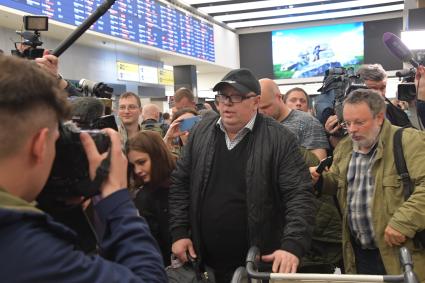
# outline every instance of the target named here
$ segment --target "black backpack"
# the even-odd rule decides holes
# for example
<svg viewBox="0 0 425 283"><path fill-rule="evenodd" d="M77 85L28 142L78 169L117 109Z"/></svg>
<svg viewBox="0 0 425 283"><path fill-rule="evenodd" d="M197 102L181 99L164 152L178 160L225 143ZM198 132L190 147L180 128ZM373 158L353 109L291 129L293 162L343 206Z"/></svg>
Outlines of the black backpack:
<svg viewBox="0 0 425 283"><path fill-rule="evenodd" d="M398 175L400 176L403 184L404 196L406 202L414 190L414 185L410 177L406 164L403 151L402 140L402 135L404 128L399 128L395 133L393 139L394 161ZM414 238L414 242L417 247L421 246L425 249L425 229L416 233Z"/></svg>

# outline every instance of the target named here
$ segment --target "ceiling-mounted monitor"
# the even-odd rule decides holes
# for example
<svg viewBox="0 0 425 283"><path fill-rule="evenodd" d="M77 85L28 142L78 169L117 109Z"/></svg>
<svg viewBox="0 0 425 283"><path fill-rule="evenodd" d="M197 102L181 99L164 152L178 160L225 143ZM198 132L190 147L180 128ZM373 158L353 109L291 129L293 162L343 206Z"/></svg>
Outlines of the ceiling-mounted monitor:
<svg viewBox="0 0 425 283"><path fill-rule="evenodd" d="M285 30L273 31L272 36L273 64L273 71L275 79L300 78L323 76L326 70L332 67L354 67L355 69L364 62L364 28L362 22L351 23Z"/></svg>

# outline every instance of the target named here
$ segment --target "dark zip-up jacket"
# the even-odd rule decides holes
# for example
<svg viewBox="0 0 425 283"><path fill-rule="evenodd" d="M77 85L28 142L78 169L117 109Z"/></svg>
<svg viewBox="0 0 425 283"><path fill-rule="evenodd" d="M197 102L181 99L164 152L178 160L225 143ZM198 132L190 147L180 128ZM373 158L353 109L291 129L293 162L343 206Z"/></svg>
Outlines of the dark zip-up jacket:
<svg viewBox="0 0 425 283"><path fill-rule="evenodd" d="M301 155L294 135L284 126L270 118L257 114L252 133L248 134L248 160L246 166L246 195L249 239L251 245L259 246L262 253L266 254L278 249L283 249L301 258L310 245L316 210L310 175ZM183 238L191 238L199 258L201 249L200 226L200 214L203 196L208 182L215 182L209 178L211 170L219 128L217 124L218 116L206 117L194 127L189 137L188 144L184 147L182 155L178 161L176 169L172 174L172 184L169 195L170 229L173 242Z"/></svg>
<svg viewBox="0 0 425 283"><path fill-rule="evenodd" d="M139 216L127 190L121 190L112 194L95 205L95 209L104 227L100 242L101 256L89 256L75 249L74 245L76 234L64 225L54 221L51 217L27 202L8 193L0 188L0 282L59 282L63 283L70 282L112 282L168 282L165 273L160 253L146 223L143 218Z"/></svg>

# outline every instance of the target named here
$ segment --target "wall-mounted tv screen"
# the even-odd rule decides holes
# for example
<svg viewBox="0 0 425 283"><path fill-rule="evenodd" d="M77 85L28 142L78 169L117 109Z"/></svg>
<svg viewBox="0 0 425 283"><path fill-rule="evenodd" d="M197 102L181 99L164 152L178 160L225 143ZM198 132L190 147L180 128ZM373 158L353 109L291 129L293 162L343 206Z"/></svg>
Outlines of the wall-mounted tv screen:
<svg viewBox="0 0 425 283"><path fill-rule="evenodd" d="M332 67L354 67L355 69L364 62L364 33L363 22L352 23L285 30L274 31L272 33L273 70L275 79L316 77L324 75L326 70Z"/></svg>

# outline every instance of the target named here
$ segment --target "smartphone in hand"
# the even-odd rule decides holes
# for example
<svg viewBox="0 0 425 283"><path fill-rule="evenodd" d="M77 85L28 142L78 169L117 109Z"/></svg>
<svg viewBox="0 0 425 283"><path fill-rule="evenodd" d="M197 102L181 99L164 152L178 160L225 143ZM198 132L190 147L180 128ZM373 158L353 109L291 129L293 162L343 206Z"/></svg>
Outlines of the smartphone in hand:
<svg viewBox="0 0 425 283"><path fill-rule="evenodd" d="M195 116L193 117L187 118L180 121L179 128L181 132L188 131L200 120L201 120L201 116Z"/></svg>
<svg viewBox="0 0 425 283"><path fill-rule="evenodd" d="M316 171L319 175L320 174L323 172L326 167L330 167L332 163L333 159L333 156L329 156L324 159L320 161L319 165L317 166Z"/></svg>

